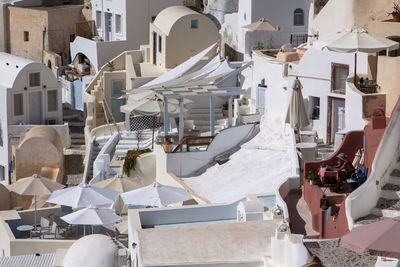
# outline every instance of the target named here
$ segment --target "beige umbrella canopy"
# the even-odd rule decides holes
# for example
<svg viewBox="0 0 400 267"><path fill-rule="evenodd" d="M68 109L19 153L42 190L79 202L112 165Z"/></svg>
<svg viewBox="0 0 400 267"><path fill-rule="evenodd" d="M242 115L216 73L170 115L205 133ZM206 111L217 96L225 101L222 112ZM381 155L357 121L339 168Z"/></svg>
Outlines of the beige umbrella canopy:
<svg viewBox="0 0 400 267"><path fill-rule="evenodd" d="M34 196L35 200L35 228L36 226L36 216L37 212L36 199L37 195L47 195L57 190L62 189L64 185L58 183L51 180L52 179L42 177L34 173L31 177L23 178L20 179L13 184L9 186L9 190L21 195L29 195Z"/></svg>
<svg viewBox="0 0 400 267"><path fill-rule="evenodd" d="M137 189L145 186L145 185L141 180L137 179L124 177L122 175L118 175L114 177L100 182L94 183L92 186L105 189L112 190L117 192L122 193ZM115 205L115 209L117 213L121 214L124 210L125 205L124 204L121 198L119 197Z"/></svg>
<svg viewBox="0 0 400 267"><path fill-rule="evenodd" d="M281 28L277 25L271 23L271 22L264 18L260 18L257 22L241 27L244 28L252 30L265 31L279 31Z"/></svg>
<svg viewBox="0 0 400 267"><path fill-rule="evenodd" d="M127 192L141 187L145 186L141 180L137 179L129 178L125 177L125 178L120 175L115 176L115 177L98 182L93 184L92 186L111 190L121 193Z"/></svg>
<svg viewBox="0 0 400 267"><path fill-rule="evenodd" d="M285 122L291 125L292 128L297 129L297 130L310 124L305 106L302 94L302 86L300 80L296 77L292 88L293 88L291 99L288 109L286 118Z"/></svg>

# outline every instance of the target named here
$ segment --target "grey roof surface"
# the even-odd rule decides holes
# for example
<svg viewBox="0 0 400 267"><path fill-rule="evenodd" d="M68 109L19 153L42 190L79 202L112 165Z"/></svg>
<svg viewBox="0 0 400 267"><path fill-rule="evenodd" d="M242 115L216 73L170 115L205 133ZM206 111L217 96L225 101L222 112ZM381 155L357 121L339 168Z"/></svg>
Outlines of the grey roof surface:
<svg viewBox="0 0 400 267"><path fill-rule="evenodd" d="M53 267L55 259L55 254L32 254L30 255L11 256L7 257L0 257L0 267L22 267L20 266L29 267Z"/></svg>

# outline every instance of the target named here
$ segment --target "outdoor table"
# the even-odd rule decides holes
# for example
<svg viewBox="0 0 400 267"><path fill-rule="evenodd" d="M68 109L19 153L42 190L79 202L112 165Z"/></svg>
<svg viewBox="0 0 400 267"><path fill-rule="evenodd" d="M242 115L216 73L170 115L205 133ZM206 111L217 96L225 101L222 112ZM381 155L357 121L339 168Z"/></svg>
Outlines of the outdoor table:
<svg viewBox="0 0 400 267"><path fill-rule="evenodd" d="M31 236L31 232L34 228L33 226L29 225L20 225L22 226L18 226L17 229L19 231L22 233L25 233L25 235L28 231L29 233L30 238Z"/></svg>
<svg viewBox="0 0 400 267"><path fill-rule="evenodd" d="M318 176L320 177L320 182L321 180L322 185L330 185L329 180L329 178L334 179L337 183L338 179L338 172L330 169L328 169L325 167L321 167L318 172Z"/></svg>

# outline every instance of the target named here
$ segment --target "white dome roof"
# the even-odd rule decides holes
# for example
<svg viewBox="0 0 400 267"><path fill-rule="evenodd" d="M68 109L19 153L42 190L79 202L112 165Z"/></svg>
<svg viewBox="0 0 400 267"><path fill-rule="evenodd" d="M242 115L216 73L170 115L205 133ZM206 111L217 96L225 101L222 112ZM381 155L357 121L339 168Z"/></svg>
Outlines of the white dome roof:
<svg viewBox="0 0 400 267"><path fill-rule="evenodd" d="M65 256L63 263L65 267L112 267L117 266L117 256L118 248L111 239L111 238L105 235L95 234L86 236L78 240L70 247Z"/></svg>

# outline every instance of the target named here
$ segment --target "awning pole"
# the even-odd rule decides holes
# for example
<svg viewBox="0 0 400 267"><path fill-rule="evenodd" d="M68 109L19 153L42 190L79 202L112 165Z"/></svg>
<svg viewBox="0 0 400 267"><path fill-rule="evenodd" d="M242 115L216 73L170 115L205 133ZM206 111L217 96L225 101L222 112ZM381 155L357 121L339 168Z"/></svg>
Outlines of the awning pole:
<svg viewBox="0 0 400 267"><path fill-rule="evenodd" d="M184 105L183 98L180 98L179 101L179 106L180 110L179 117L179 141L180 143L183 138L184 124Z"/></svg>
<svg viewBox="0 0 400 267"><path fill-rule="evenodd" d="M213 96L210 96L210 135L213 136L215 135L215 130L214 113L214 105Z"/></svg>
<svg viewBox="0 0 400 267"><path fill-rule="evenodd" d="M165 138L168 134L169 127L168 112L168 101L167 97L164 96L164 104L163 102L164 106L164 136Z"/></svg>
<svg viewBox="0 0 400 267"><path fill-rule="evenodd" d="M228 106L228 128L232 127L232 101L233 97L231 96L229 97Z"/></svg>

